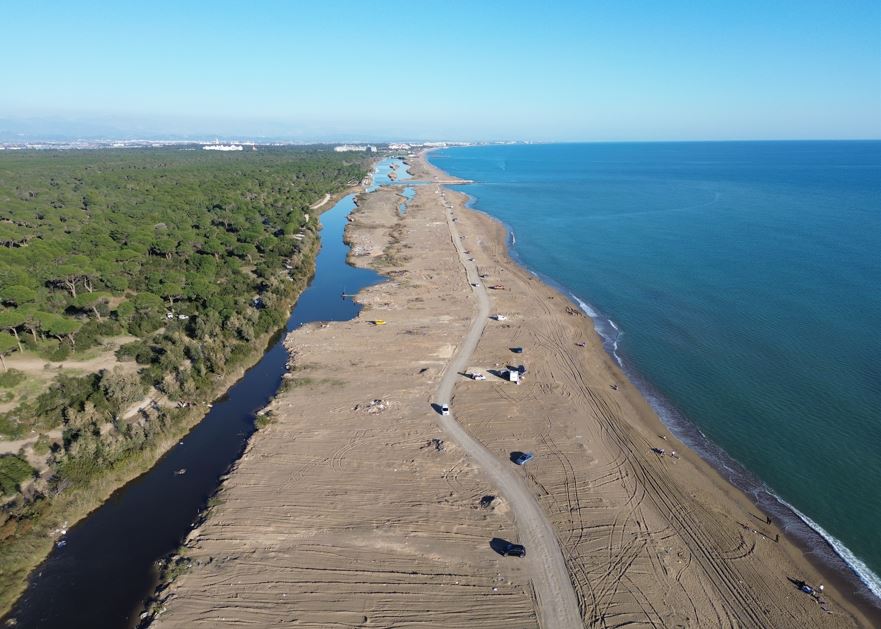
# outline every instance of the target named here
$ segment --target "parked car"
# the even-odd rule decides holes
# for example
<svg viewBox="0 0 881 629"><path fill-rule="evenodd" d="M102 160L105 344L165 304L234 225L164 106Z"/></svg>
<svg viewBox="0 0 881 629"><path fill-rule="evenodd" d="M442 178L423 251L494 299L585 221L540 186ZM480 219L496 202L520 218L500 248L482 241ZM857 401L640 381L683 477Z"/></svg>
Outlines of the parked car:
<svg viewBox="0 0 881 629"><path fill-rule="evenodd" d="M527 462L534 458L534 454L530 452L523 452L515 457L514 462L518 465L523 465Z"/></svg>
<svg viewBox="0 0 881 629"><path fill-rule="evenodd" d="M446 416L450 414L449 406L446 404L442 404L440 408L440 411L442 415Z"/></svg>
<svg viewBox="0 0 881 629"><path fill-rule="evenodd" d="M506 556L525 557L526 555L526 551L524 546L519 544L509 543L500 551L502 555Z"/></svg>
<svg viewBox="0 0 881 629"><path fill-rule="evenodd" d="M484 381L486 380L486 376L484 374L480 373L476 373L472 375L472 379L478 381Z"/></svg>

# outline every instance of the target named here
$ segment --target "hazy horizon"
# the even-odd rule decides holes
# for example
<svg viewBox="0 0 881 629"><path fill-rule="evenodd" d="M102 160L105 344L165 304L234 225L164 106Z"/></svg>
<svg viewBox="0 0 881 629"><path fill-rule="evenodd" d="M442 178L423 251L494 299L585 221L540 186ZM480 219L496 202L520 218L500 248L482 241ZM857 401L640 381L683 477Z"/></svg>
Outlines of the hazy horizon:
<svg viewBox="0 0 881 629"><path fill-rule="evenodd" d="M145 138L247 137L329 142L434 139L470 141L526 140L544 142L811 139L881 139L881 4L859 1L838 5L816 2L769 6L758 2L700 8L681 1L637 8L618 4L561 2L539 12L530 2L512 2L502 9L459 2L423 6L403 12L384 7L368 11L355 2L339 2L330 7L269 2L248 7L220 1L209 8L160 2L144 6L96 6L82 2L7 6L7 50L20 51L0 66L5 90L0 99L0 141Z"/></svg>

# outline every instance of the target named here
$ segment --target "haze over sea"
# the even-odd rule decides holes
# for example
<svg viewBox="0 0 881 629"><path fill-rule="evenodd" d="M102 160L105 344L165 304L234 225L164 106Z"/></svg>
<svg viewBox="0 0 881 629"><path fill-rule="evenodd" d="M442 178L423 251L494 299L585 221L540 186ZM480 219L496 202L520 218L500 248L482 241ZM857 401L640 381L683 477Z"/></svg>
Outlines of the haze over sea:
<svg viewBox="0 0 881 629"><path fill-rule="evenodd" d="M527 267L557 282L596 314L595 322L606 343L668 421L682 431L683 417L753 474L743 474L690 427L692 443L747 488L766 506L770 500L761 483L808 518L881 598L881 382L881 141L631 143L481 146L448 149L430 154L431 162L453 175L477 181L460 189L474 197L473 206L505 222L517 237L512 251ZM819 556L829 550L813 540ZM799 529L792 519L787 529Z"/></svg>

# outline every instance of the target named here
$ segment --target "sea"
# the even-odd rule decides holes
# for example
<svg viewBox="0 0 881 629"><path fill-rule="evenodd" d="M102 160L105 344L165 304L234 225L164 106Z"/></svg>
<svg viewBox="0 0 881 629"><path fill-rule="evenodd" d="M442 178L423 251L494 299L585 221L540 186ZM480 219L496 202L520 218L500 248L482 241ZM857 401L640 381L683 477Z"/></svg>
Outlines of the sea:
<svg viewBox="0 0 881 629"><path fill-rule="evenodd" d="M523 266L562 289L592 318L606 348L639 387L668 426L776 519L815 559L846 573L864 597L881 602L881 361L881 141L522 144L455 147L429 153L430 162L451 174L476 183L455 187L471 196L471 206L502 221L509 228L511 253Z"/></svg>

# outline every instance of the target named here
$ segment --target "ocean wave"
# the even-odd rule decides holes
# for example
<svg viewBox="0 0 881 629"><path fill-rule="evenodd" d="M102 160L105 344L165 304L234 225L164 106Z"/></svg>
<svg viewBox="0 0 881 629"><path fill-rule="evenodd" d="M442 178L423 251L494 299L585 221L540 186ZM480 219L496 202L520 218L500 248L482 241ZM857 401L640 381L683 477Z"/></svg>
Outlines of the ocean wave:
<svg viewBox="0 0 881 629"><path fill-rule="evenodd" d="M602 317L593 307L573 293L569 292L569 296L579 307L585 314L593 320L595 329L602 339L607 351L616 361L620 367L624 366L623 360L618 353L619 342L620 338L623 334L617 324L611 319Z"/></svg>
<svg viewBox="0 0 881 629"><path fill-rule="evenodd" d="M795 507L772 492L768 492L778 501L796 515L810 528L827 542L837 554L859 578L862 583L877 597L881 600L881 577L874 573L871 569L840 541Z"/></svg>
<svg viewBox="0 0 881 629"><path fill-rule="evenodd" d="M581 309L586 314L592 319L597 319L598 315L588 304L579 298L575 294L570 293L570 297L575 300L575 301Z"/></svg>

